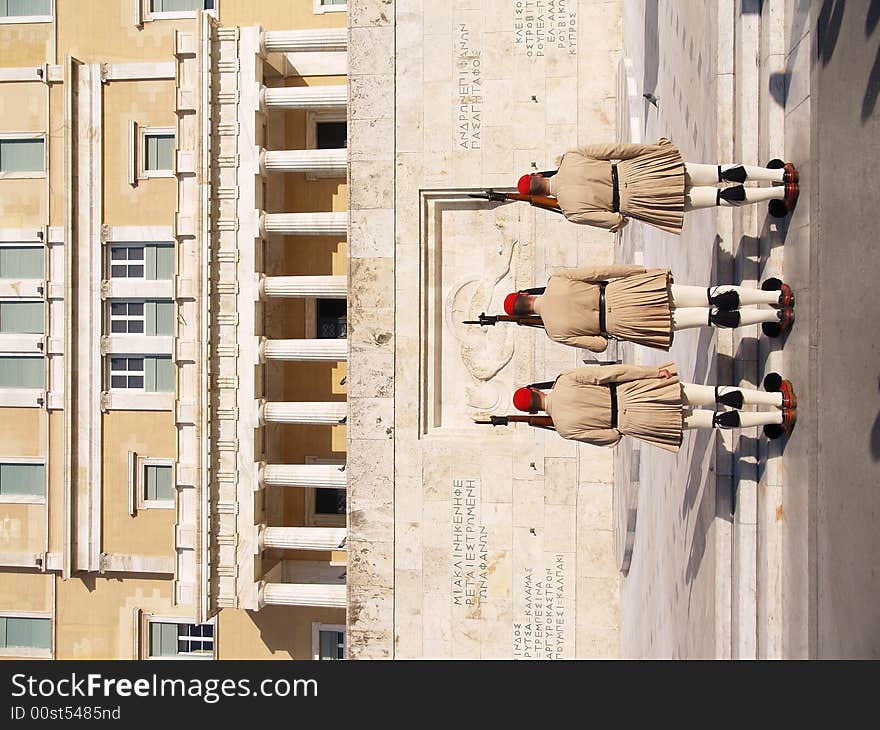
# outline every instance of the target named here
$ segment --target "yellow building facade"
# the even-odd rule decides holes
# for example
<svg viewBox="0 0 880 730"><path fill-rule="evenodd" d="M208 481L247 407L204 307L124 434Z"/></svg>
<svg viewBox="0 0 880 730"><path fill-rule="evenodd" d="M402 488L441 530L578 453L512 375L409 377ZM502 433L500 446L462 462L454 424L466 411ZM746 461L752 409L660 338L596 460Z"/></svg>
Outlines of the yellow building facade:
<svg viewBox="0 0 880 730"><path fill-rule="evenodd" d="M346 612L347 110L346 5L321 0L0 0L0 656L71 658L336 658L344 655Z"/></svg>

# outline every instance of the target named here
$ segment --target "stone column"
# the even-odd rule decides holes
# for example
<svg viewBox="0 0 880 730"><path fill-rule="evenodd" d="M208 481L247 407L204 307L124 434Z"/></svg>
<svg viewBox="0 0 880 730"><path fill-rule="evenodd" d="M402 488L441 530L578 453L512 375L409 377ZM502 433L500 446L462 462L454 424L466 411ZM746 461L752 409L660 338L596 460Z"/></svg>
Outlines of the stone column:
<svg viewBox="0 0 880 730"><path fill-rule="evenodd" d="M327 86L283 87L268 88L264 87L260 94L260 103L261 111L266 112L274 109L299 110L321 110L335 108L343 108L347 106L348 92L348 85L331 85Z"/></svg>
<svg viewBox="0 0 880 730"><path fill-rule="evenodd" d="M347 148L333 149L294 150L280 151L261 151L260 158L260 170L262 174L277 172L302 173L310 173L321 174L325 176L335 175L345 178L347 170Z"/></svg>
<svg viewBox="0 0 880 730"><path fill-rule="evenodd" d="M261 484L266 485L321 488L347 489L347 478L343 465L323 464L268 464L262 467L260 475Z"/></svg>
<svg viewBox="0 0 880 730"><path fill-rule="evenodd" d="M261 49L262 53L281 52L307 52L311 51L322 52L347 51L347 28L334 28L333 29L268 31L262 34L261 41Z"/></svg>
<svg viewBox="0 0 880 730"><path fill-rule="evenodd" d="M259 593L260 605L308 606L334 608L346 608L347 596L346 584L278 583L261 583Z"/></svg>
<svg viewBox="0 0 880 730"><path fill-rule="evenodd" d="M314 297L326 299L341 299L347 297L347 276L278 276L274 277L260 277L259 293L261 298L297 298Z"/></svg>
<svg viewBox="0 0 880 730"><path fill-rule="evenodd" d="M348 216L347 212L329 212L327 213L284 213L262 214L260 223L261 235L304 235L327 236L347 236L347 226Z"/></svg>
<svg viewBox="0 0 880 730"><path fill-rule="evenodd" d="M348 407L346 401L336 402L271 402L261 401L260 418L263 423L277 423L323 425L334 425L342 423L347 415Z"/></svg>
<svg viewBox="0 0 880 730"><path fill-rule="evenodd" d="M269 548L300 550L344 550L347 528L309 527L271 527L263 526L259 534L260 549Z"/></svg>
<svg viewBox="0 0 880 730"><path fill-rule="evenodd" d="M271 360L302 361L347 361L347 339L338 339L305 339L263 340L260 345L260 361Z"/></svg>

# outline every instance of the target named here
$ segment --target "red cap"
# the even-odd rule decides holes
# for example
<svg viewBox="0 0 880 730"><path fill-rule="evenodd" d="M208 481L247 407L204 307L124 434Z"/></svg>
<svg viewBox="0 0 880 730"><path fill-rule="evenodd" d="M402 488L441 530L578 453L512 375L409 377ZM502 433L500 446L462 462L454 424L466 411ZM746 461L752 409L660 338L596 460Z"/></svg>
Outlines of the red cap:
<svg viewBox="0 0 880 730"><path fill-rule="evenodd" d="M513 404L518 410L526 412L532 412L532 407L533 390L527 387L521 387L515 391L513 398Z"/></svg>
<svg viewBox="0 0 880 730"><path fill-rule="evenodd" d="M514 292L507 295L504 301L504 310L509 316L513 316L515 304L519 293Z"/></svg>
<svg viewBox="0 0 880 730"><path fill-rule="evenodd" d="M527 196L530 192L531 174L525 174L519 179L517 187L519 193Z"/></svg>

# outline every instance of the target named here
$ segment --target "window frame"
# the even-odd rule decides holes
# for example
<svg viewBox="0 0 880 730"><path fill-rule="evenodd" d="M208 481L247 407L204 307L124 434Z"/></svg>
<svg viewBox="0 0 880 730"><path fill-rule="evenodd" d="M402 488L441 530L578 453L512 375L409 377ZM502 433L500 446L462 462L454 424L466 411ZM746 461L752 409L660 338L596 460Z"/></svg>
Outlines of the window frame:
<svg viewBox="0 0 880 730"><path fill-rule="evenodd" d="M327 632L332 631L342 633L345 640L344 649L342 660L347 660L348 644L345 625L336 624L326 624L318 622L312 622L312 660L321 660L320 651L320 633L323 631Z"/></svg>
<svg viewBox="0 0 880 730"><path fill-rule="evenodd" d="M107 330L109 335L113 337L120 336L146 336L146 301L138 299L125 299L117 298L107 300ZM127 328L125 332L117 332L113 330L113 326L114 322L125 322L126 324L133 321L139 321L141 324L141 332L131 332ZM113 304L120 305L125 305L127 310L126 315L113 314ZM128 312L128 307L133 304L140 304L142 310L141 315L134 315Z"/></svg>
<svg viewBox="0 0 880 730"><path fill-rule="evenodd" d="M310 110L306 112L306 149L313 150L318 149L318 123L331 123L348 122L346 109L340 107L322 110ZM310 171L306 173L306 179L310 181L334 179L344 180L346 176L333 172Z"/></svg>
<svg viewBox="0 0 880 730"><path fill-rule="evenodd" d="M176 509L176 492L174 458L136 457L136 477L137 509ZM146 498L146 489L147 485L146 470L148 466L166 466L171 468L172 496L170 500L150 500Z"/></svg>
<svg viewBox="0 0 880 730"><path fill-rule="evenodd" d="M109 352L107 358L108 386L107 390L111 392L134 393L147 393L145 387L146 355L136 354L115 355ZM112 363L114 358L123 358L127 361L131 359L142 359L144 362L141 372L142 384L140 388L130 387L114 387L112 383L113 373ZM124 373L127 379L130 375L138 372L125 370ZM122 375L124 371L118 371L116 375Z"/></svg>
<svg viewBox="0 0 880 730"><path fill-rule="evenodd" d="M347 514L328 514L316 512L316 492L318 488L312 487L306 487L304 491L304 521L306 526L313 527L347 527ZM305 456L304 463L309 464L342 465L346 463L344 459L322 458L311 456Z"/></svg>
<svg viewBox="0 0 880 730"><path fill-rule="evenodd" d="M321 14L337 12L347 12L348 10L347 3L332 5L326 5L322 4L321 0L314 0L313 7L313 14Z"/></svg>
<svg viewBox="0 0 880 730"><path fill-rule="evenodd" d="M160 616L148 615L146 617L145 645L144 649L145 659L149 661L160 661L164 660L177 661L204 661L217 659L218 635L219 624L214 616L203 624L198 624L187 620L187 617ZM211 637L212 649L211 655L199 654L181 654L161 656L152 656L151 651L151 627L153 623L162 624L184 624L192 626L213 625L213 636ZM178 642L181 637L178 633Z"/></svg>
<svg viewBox="0 0 880 730"><path fill-rule="evenodd" d="M160 178L175 178L174 163L175 152L177 143L175 127L149 127L138 124L136 137L137 141L135 148L131 152L134 158L137 180ZM148 170L146 166L146 153L147 137L154 136L170 136L174 138L174 147L171 158L171 167L167 169L155 170Z"/></svg>
<svg viewBox="0 0 880 730"><path fill-rule="evenodd" d="M38 140L42 142L43 146L43 159L42 170L38 171L4 171L0 170L0 180L9 179L42 179L46 177L47 173L46 171L48 162L48 146L45 132L31 131L25 132L14 132L0 133L0 141L33 140Z"/></svg>
<svg viewBox="0 0 880 730"><path fill-rule="evenodd" d="M193 19L198 17L199 13L204 12L208 13L214 17L219 19L218 8L220 0L214 0L214 7L211 9L207 9L183 11L153 11L151 8L152 4L151 0L136 0L140 5L141 13L144 21L149 22L160 20L172 20Z"/></svg>
<svg viewBox="0 0 880 730"><path fill-rule="evenodd" d="M39 611L27 611L1 610L0 617L9 618L48 619L50 628L49 641L49 648L45 649L37 647L18 647L12 648L4 647L0 647L0 657L39 658L54 658L55 630L53 616L51 612Z"/></svg>
<svg viewBox="0 0 880 730"><path fill-rule="evenodd" d="M44 15L13 16L5 15L0 15L0 25L5 24L47 23L48 22L53 22L56 10L56 0L50 0L50 15Z"/></svg>
<svg viewBox="0 0 880 730"><path fill-rule="evenodd" d="M0 464L12 464L35 465L44 467L43 495L17 495L9 494L5 495L0 491L0 503L5 504L19 503L24 504L46 504L48 488L48 474L45 470L46 462L45 458L35 457L0 457Z"/></svg>

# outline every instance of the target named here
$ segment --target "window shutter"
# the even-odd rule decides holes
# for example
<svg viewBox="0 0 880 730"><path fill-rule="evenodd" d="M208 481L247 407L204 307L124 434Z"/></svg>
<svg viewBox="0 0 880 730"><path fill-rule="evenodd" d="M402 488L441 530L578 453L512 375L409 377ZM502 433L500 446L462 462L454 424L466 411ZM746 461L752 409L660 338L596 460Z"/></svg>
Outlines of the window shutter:
<svg viewBox="0 0 880 730"><path fill-rule="evenodd" d="M44 279L44 251L42 247L1 247L0 252L0 278L7 279Z"/></svg>
<svg viewBox="0 0 880 730"><path fill-rule="evenodd" d="M177 653L177 641L178 631L177 624L163 623L151 623L151 656L175 656Z"/></svg>
<svg viewBox="0 0 880 730"><path fill-rule="evenodd" d="M156 392L156 358L150 357L146 357L144 360L144 388L146 392Z"/></svg>
<svg viewBox="0 0 880 730"><path fill-rule="evenodd" d="M165 358L149 358L153 360L154 376L155 392L174 392L174 376L171 358L163 357Z"/></svg>
<svg viewBox="0 0 880 730"><path fill-rule="evenodd" d="M45 466L41 464L26 464L9 463L0 465L0 495L20 495L45 496Z"/></svg>
<svg viewBox="0 0 880 730"><path fill-rule="evenodd" d="M42 302L2 302L0 306L0 332L12 334L44 334L44 306Z"/></svg>
<svg viewBox="0 0 880 730"><path fill-rule="evenodd" d="M44 143L42 139L9 139L0 141L0 169L4 172L42 172L44 168Z"/></svg>
<svg viewBox="0 0 880 730"><path fill-rule="evenodd" d="M6 617L0 617L0 648L7 648L6 625L7 620ZM0 0L1 3L4 0Z"/></svg>
<svg viewBox="0 0 880 730"><path fill-rule="evenodd" d="M23 16L45 16L51 14L51 0L8 0L8 2L0 3L0 10L3 10L3 5L7 5L6 12L0 12L0 15Z"/></svg>
<svg viewBox="0 0 880 730"><path fill-rule="evenodd" d="M172 280L174 273L174 246L155 246L150 248L154 251L155 259L155 274L152 278L163 280Z"/></svg>
<svg viewBox="0 0 880 730"><path fill-rule="evenodd" d="M157 248L154 246L144 246L145 264L145 278L149 280L153 280L157 279Z"/></svg>
<svg viewBox="0 0 880 730"><path fill-rule="evenodd" d="M30 358L2 356L0 360L0 387L15 388L30 388L37 389L45 387L43 358Z"/></svg>
<svg viewBox="0 0 880 730"><path fill-rule="evenodd" d="M51 619L31 619L31 647L47 650L51 648Z"/></svg>
<svg viewBox="0 0 880 730"><path fill-rule="evenodd" d="M145 329L144 334L148 336L154 336L157 334L156 327L156 314L157 302L153 301L147 301L144 303L145 311Z"/></svg>
<svg viewBox="0 0 880 730"><path fill-rule="evenodd" d="M153 303L155 311L154 318L155 334L165 336L169 336L174 334L174 304L170 301L158 301Z"/></svg>

